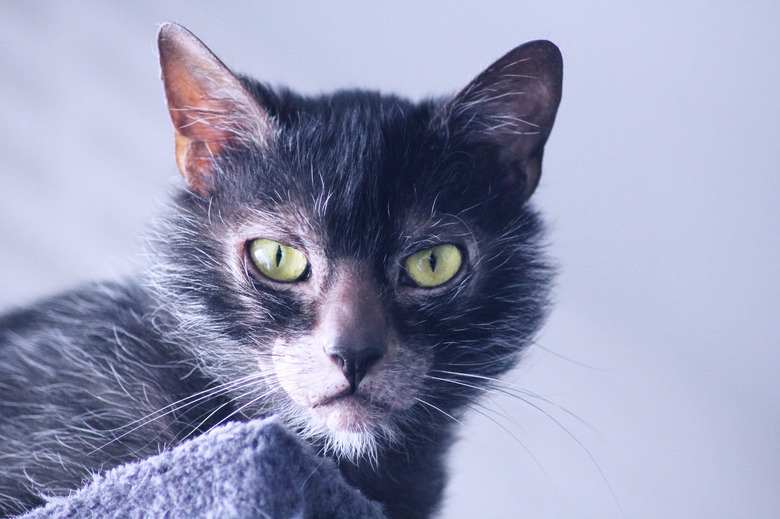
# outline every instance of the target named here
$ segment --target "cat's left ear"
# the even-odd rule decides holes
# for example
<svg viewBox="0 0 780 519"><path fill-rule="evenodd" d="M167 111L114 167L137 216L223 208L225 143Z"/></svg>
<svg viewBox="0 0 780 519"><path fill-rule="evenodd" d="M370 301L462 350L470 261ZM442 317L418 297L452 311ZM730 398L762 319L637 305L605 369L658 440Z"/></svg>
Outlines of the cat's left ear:
<svg viewBox="0 0 780 519"><path fill-rule="evenodd" d="M472 151L487 154L491 160L497 160L509 190L518 194L524 202L533 193L540 179L543 148L551 131L561 97L562 83L562 57L557 47L549 41L540 40L524 44L506 54L483 72L444 107L444 116L450 132L460 145Z"/></svg>
<svg viewBox="0 0 780 519"><path fill-rule="evenodd" d="M249 145L255 145L261 148L266 147L275 127L274 122L268 114L245 89L238 78L197 38L185 28L173 23L166 23L159 29L158 42L162 77L170 115L174 124L177 166L192 190L205 197L211 196L216 174L214 160L225 149L235 149Z"/></svg>

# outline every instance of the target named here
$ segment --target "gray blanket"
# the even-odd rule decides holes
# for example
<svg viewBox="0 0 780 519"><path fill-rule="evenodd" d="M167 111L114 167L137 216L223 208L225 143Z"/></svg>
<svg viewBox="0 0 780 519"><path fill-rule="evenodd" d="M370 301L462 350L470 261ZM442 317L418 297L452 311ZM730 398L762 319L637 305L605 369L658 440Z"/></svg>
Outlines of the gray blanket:
<svg viewBox="0 0 780 519"><path fill-rule="evenodd" d="M141 461L121 466L95 478L92 482L67 497L51 498L46 505L20 517L24 519L103 518L271 518L275 519L342 518L380 519L384 517L379 506L345 483L332 461L318 457L274 419L225 425L169 451Z"/></svg>

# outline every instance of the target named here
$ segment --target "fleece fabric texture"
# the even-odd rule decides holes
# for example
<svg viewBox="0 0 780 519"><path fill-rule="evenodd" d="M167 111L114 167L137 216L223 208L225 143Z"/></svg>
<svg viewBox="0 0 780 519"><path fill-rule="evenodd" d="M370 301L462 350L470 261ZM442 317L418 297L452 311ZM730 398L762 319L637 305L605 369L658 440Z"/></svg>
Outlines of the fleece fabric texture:
<svg viewBox="0 0 780 519"><path fill-rule="evenodd" d="M161 454L141 461L116 467L69 496L51 498L46 505L23 515L19 519L110 518L173 518L331 519L380 519L384 517L379 507L346 483L331 460L319 458L274 419L228 424Z"/></svg>

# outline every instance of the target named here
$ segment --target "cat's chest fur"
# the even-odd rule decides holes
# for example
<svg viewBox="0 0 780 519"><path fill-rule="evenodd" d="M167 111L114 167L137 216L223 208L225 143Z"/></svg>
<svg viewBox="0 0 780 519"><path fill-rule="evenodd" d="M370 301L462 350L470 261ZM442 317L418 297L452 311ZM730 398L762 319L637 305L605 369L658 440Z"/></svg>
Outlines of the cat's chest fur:
<svg viewBox="0 0 780 519"><path fill-rule="evenodd" d="M176 162L187 183L154 237L150 268L122 284L94 285L0 318L0 458L12 459L0 482L0 512L14 512L38 503L35 492L64 492L77 486L86 473L150 454L227 420L275 415L323 453L335 457L348 480L384 505L390 518L428 517L438 506L445 479L444 458L456 420L493 380L513 366L544 318L550 274L540 250L541 222L527 202L540 178L542 153L560 98L561 56L550 42L532 42L509 52L453 98L416 103L372 92L352 91L309 98L234 76L202 43L181 27L169 23L161 29L159 43L164 86L175 130ZM35 460L20 454L37 451Z"/></svg>

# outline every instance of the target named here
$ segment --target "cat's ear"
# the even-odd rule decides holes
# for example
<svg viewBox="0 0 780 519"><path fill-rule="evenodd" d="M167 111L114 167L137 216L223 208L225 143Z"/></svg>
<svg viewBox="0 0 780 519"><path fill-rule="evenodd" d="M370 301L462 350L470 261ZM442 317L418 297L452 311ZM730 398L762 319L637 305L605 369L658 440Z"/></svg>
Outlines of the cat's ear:
<svg viewBox="0 0 780 519"><path fill-rule="evenodd" d="M533 193L540 179L543 148L552 128L561 97L562 81L562 57L557 47L552 42L540 40L524 44L506 54L483 72L445 106L444 115L451 134L466 148L487 154L498 162L509 188L525 200Z"/></svg>
<svg viewBox="0 0 780 519"><path fill-rule="evenodd" d="M202 42L186 29L174 23L166 23L159 29L158 42L162 77L169 110L175 129L175 145L177 166L192 190L203 196L210 196L214 181L214 158L226 149L234 149L245 145L267 146L275 124L267 113L246 90L238 79Z"/></svg>

